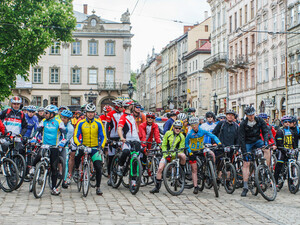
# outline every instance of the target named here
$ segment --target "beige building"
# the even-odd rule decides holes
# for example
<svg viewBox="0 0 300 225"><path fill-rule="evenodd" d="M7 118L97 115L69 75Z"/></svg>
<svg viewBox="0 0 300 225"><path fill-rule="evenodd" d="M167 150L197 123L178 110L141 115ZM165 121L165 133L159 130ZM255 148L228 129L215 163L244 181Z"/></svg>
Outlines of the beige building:
<svg viewBox="0 0 300 225"><path fill-rule="evenodd" d="M130 73L131 39L133 35L131 34L130 15L128 11L123 14L121 18L121 22L115 22L103 19L95 14L87 15L87 5L85 5L84 13L73 11L77 21L76 29L73 33L74 43L54 43L54 45L47 49L37 65L32 67L29 72L29 83L18 78L16 89L12 90L14 95L18 95L23 98L26 104L34 104L38 106L44 106L49 104L62 105L81 105L89 101L93 101L97 106L97 111L101 111L103 105L120 96L127 96L127 85L130 79Z"/></svg>
<svg viewBox="0 0 300 225"><path fill-rule="evenodd" d="M177 53L177 45L176 40L174 40L170 42L168 46L169 62L169 99L168 97L169 106L174 107L175 107L177 99L178 88L177 83L178 76L177 75L178 58Z"/></svg>
<svg viewBox="0 0 300 225"><path fill-rule="evenodd" d="M157 113L161 113L163 111L162 98L162 59L161 55L159 55L157 56L156 65L156 111Z"/></svg>

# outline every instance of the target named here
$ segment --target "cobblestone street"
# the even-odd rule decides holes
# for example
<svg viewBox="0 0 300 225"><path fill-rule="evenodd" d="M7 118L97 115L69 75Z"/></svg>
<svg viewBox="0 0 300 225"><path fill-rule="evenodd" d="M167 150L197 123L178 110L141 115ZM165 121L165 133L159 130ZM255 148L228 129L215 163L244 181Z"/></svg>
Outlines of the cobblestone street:
<svg viewBox="0 0 300 225"><path fill-rule="evenodd" d="M221 186L220 198L215 198L212 190L205 189L196 196L192 194L192 189L186 189L183 194L177 197L172 196L162 187L161 193L153 195L148 192L153 186L142 187L136 196L131 195L129 191L121 185L118 190L112 189L106 185L107 179L103 178L102 185L103 195L102 197L95 195L95 189L92 189L87 198L82 198L80 193L77 192L77 187L73 184L71 189L63 190L59 197L50 195L50 191L48 186L42 198L43 199L35 199L33 195L28 192L28 183L25 183L18 192L8 193L0 192L0 209L1 224L79 224L85 223L90 224L191 224L300 224L300 200L298 195L290 195L286 187L279 193L275 202L267 202L260 196L255 197L250 195L246 198L240 198L241 189L239 189L232 195L227 195Z"/></svg>

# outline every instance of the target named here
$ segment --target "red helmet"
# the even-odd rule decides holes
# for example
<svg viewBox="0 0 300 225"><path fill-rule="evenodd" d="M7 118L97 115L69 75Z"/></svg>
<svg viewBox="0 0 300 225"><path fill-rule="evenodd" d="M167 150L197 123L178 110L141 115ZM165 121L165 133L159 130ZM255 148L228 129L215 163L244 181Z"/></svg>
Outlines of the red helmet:
<svg viewBox="0 0 300 225"><path fill-rule="evenodd" d="M11 98L11 103L17 103L21 104L22 103L22 99L18 96L15 96Z"/></svg>
<svg viewBox="0 0 300 225"><path fill-rule="evenodd" d="M122 105L124 106L122 107L128 107L134 103L135 102L129 99L124 101L123 101Z"/></svg>
<svg viewBox="0 0 300 225"><path fill-rule="evenodd" d="M112 111L112 107L108 105L105 105L103 108L104 113L105 112L109 112Z"/></svg>
<svg viewBox="0 0 300 225"><path fill-rule="evenodd" d="M146 114L146 118L150 118L155 119L156 117L154 113L153 112L149 112Z"/></svg>

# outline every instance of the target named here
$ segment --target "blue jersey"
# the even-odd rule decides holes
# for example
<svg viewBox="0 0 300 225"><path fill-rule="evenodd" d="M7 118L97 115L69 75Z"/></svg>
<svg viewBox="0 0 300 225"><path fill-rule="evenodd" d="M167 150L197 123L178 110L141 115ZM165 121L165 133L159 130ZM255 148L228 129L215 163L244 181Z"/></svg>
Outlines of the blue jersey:
<svg viewBox="0 0 300 225"><path fill-rule="evenodd" d="M209 123L207 122L201 125L201 129L209 132L212 133L212 132L216 126L216 124L214 123ZM204 144L211 144L211 140L210 136L206 135L204 137Z"/></svg>
<svg viewBox="0 0 300 225"><path fill-rule="evenodd" d="M70 121L69 121L66 126L64 123L65 131L65 135L66 133L65 137L67 141L67 143L69 143L74 134L74 126L72 125ZM63 137L59 138L62 139L62 138Z"/></svg>
<svg viewBox="0 0 300 225"><path fill-rule="evenodd" d="M37 128L39 124L37 116L34 115L33 117L29 117L27 113L25 116L25 118L27 122L27 130L24 136L27 137L31 137L33 133Z"/></svg>
<svg viewBox="0 0 300 225"><path fill-rule="evenodd" d="M56 118L55 118L48 120L44 119L41 121L38 127L39 132L40 131L43 130L42 141L43 144L50 145L54 145L56 146L58 142L61 135L61 133L64 137L65 131L65 127L62 121Z"/></svg>
<svg viewBox="0 0 300 225"><path fill-rule="evenodd" d="M167 131L169 131L172 126L174 122L175 121L171 118L169 118L164 125L164 129L163 131L164 135Z"/></svg>
<svg viewBox="0 0 300 225"><path fill-rule="evenodd" d="M220 140L213 134L209 132L204 130L199 126L198 132L195 132L193 129L189 131L187 136L185 140L185 147L187 147L189 153L193 151L197 151L203 149L204 147L204 140L205 136L207 136L213 139L217 144L221 144Z"/></svg>

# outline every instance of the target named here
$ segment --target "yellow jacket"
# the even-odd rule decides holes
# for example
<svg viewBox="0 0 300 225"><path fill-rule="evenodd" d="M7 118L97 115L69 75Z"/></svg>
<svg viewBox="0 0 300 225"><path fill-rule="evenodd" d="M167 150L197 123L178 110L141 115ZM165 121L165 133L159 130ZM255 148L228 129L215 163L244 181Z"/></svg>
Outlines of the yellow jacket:
<svg viewBox="0 0 300 225"><path fill-rule="evenodd" d="M101 121L102 120L94 119L90 121L87 118L80 121L79 121L75 129L74 136L74 142L78 145L82 144L88 147L93 147L102 146L103 149L107 140L106 136L105 129Z"/></svg>

